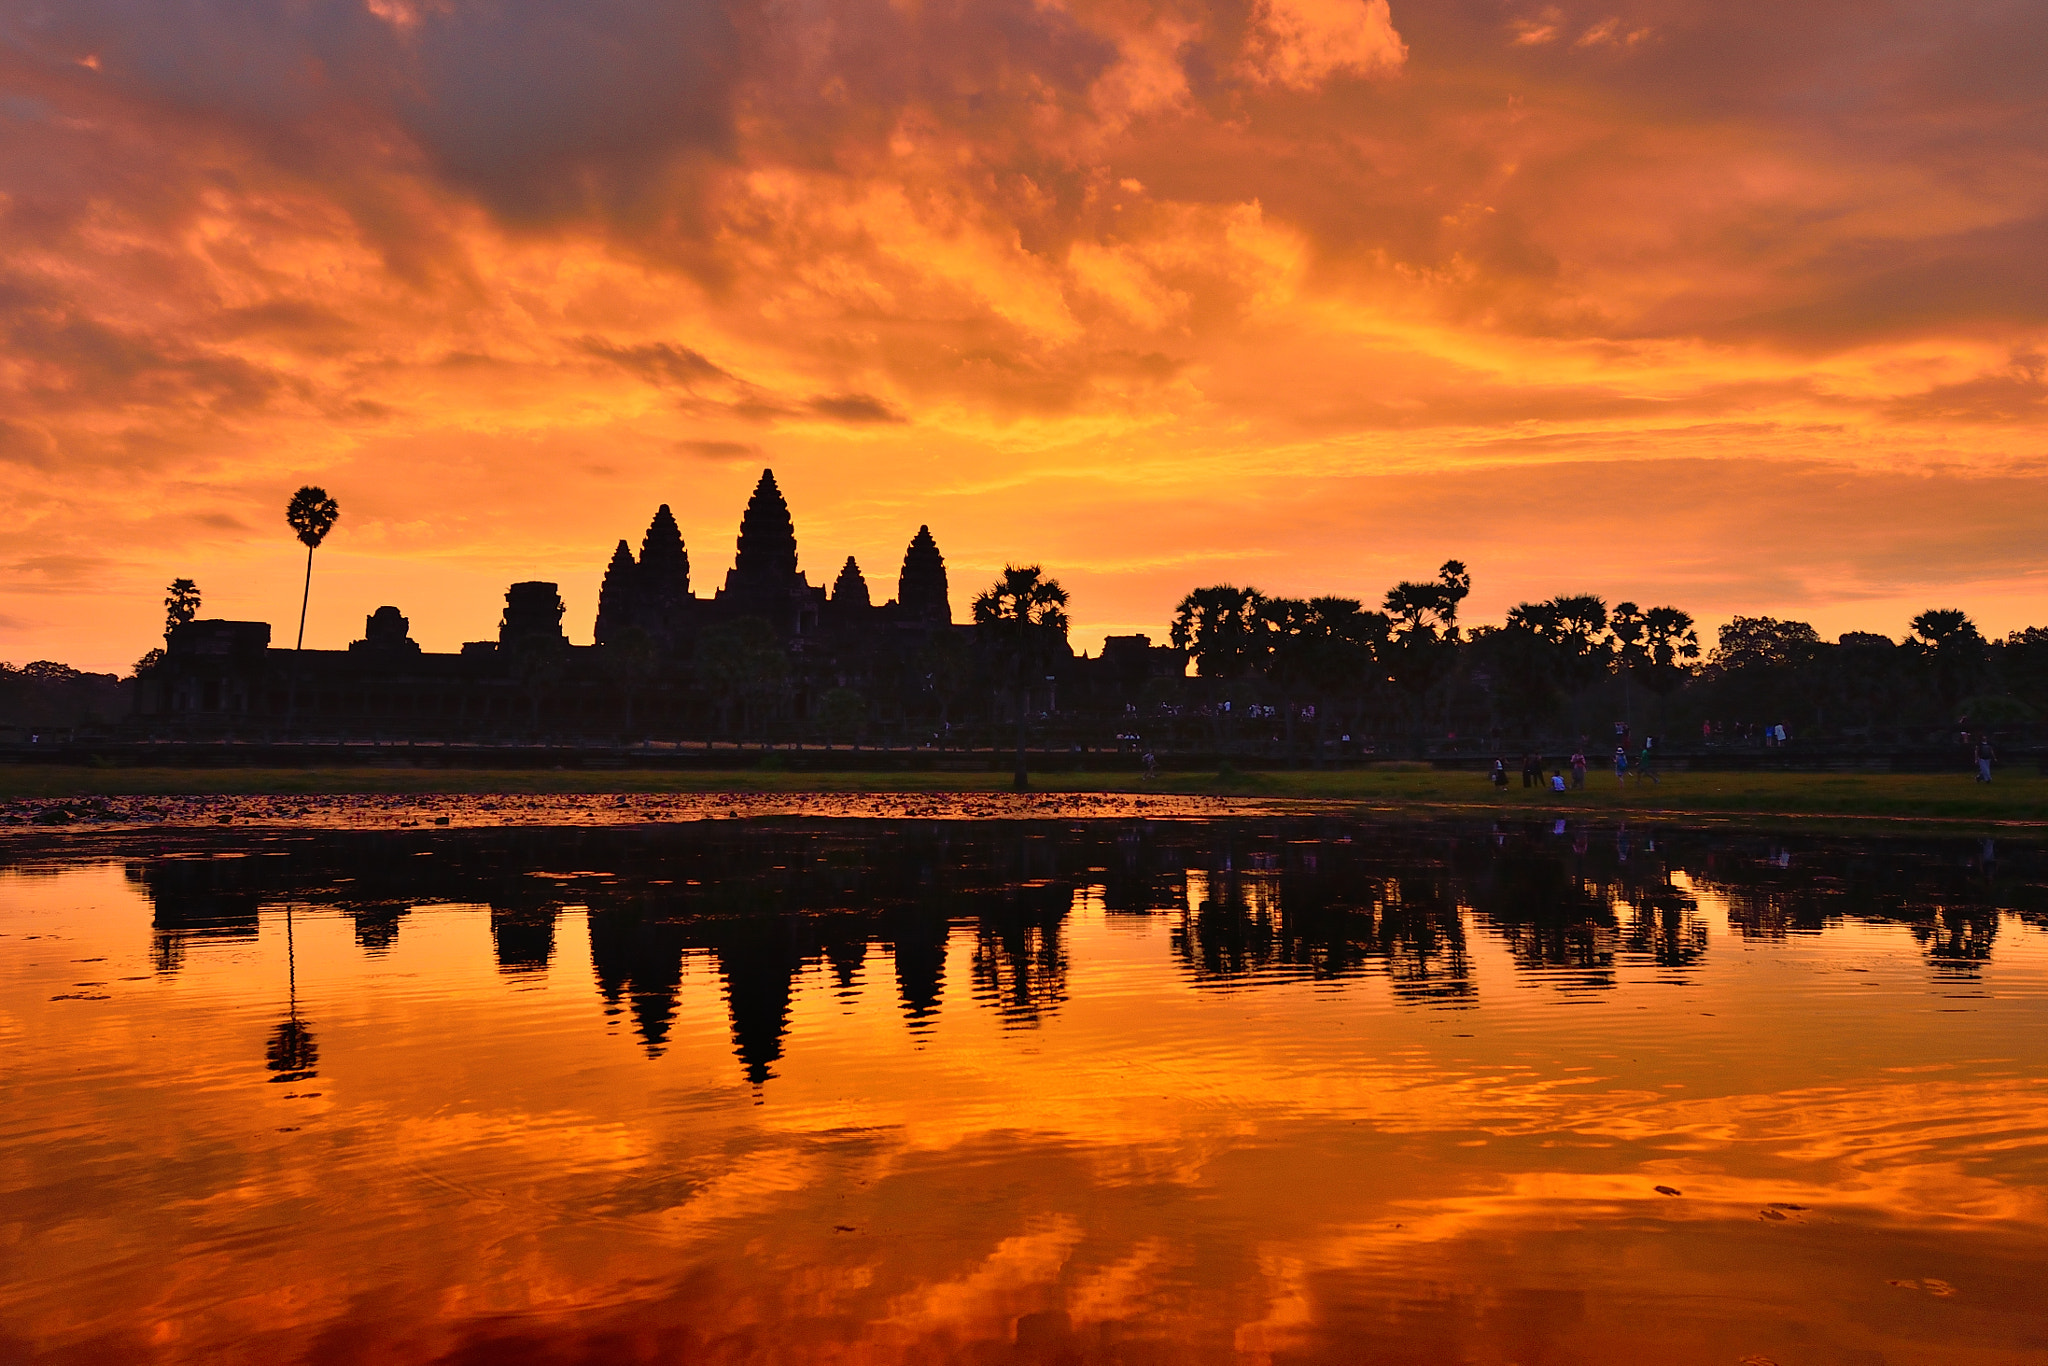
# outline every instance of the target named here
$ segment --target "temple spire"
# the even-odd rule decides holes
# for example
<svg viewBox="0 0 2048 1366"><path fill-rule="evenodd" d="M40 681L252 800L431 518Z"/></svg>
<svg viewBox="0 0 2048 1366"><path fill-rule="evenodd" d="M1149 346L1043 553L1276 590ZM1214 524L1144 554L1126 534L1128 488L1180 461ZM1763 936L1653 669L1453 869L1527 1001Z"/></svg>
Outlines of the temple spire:
<svg viewBox="0 0 2048 1366"><path fill-rule="evenodd" d="M690 565L680 530L668 504L661 504L652 519L644 537L635 575L634 607L631 622L665 647L674 647L683 632L687 601L690 597Z"/></svg>
<svg viewBox="0 0 2048 1366"><path fill-rule="evenodd" d="M638 568L628 542L620 539L603 578L594 632L595 643L602 645L618 639L626 628L634 624L638 609Z"/></svg>
<svg viewBox="0 0 2048 1366"><path fill-rule="evenodd" d="M939 623L951 623L951 613L947 577L943 559L927 526L922 526L907 548L899 578L898 601L900 609L909 617Z"/></svg>
<svg viewBox="0 0 2048 1366"><path fill-rule="evenodd" d="M870 591L854 557L849 556L838 575L833 587L830 600L834 607L856 606L864 608L871 605Z"/></svg>
<svg viewBox="0 0 2048 1366"><path fill-rule="evenodd" d="M795 578L797 571L797 545L792 521L785 501L770 469L764 469L744 513L737 544L736 574L740 579L778 587Z"/></svg>
<svg viewBox="0 0 2048 1366"><path fill-rule="evenodd" d="M681 533L669 505L660 505L643 539L639 565L643 592L650 601L664 603L678 602L689 594L689 560Z"/></svg>

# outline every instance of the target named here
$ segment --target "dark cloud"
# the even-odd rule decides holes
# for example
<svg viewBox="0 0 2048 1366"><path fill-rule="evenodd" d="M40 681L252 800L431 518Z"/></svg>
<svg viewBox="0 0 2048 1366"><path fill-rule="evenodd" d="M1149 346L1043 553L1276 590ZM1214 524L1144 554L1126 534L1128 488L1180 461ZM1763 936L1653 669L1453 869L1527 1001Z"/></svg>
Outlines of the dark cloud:
<svg viewBox="0 0 2048 1366"><path fill-rule="evenodd" d="M306 299L285 297L248 305L220 309L211 316L211 335L226 340L257 339L310 355L345 355L362 342L363 328L334 308Z"/></svg>
<svg viewBox="0 0 2048 1366"><path fill-rule="evenodd" d="M1900 421L1919 423L2039 423L2048 418L2048 359L2038 352L2023 351L2002 371L1988 373L1966 381L1932 387L1924 392L1898 399L1885 405L1885 415Z"/></svg>
<svg viewBox="0 0 2048 1366"><path fill-rule="evenodd" d="M2048 261L2037 246L2048 237L2048 214L2038 213L1997 226L1956 233L1838 237L1806 223L1786 222L1770 236L1777 262L1751 298L1711 297L1687 290L1639 319L1627 330L1642 337L1687 330L1726 340L1771 342L1811 351L1957 330L1984 336L2009 335L2012 329L2048 327Z"/></svg>
<svg viewBox="0 0 2048 1366"><path fill-rule="evenodd" d="M662 220L668 169L684 154L725 155L731 151L731 89L741 58L726 7L711 0L526 0L502 6L419 4L416 22L400 41L410 79L397 99L397 112L454 182L468 187L503 214L519 220L543 220L590 212Z"/></svg>
<svg viewBox="0 0 2048 1366"><path fill-rule="evenodd" d="M848 393L839 395L822 396L811 399L806 406L811 413L849 424L902 423L909 421L906 417L878 399L864 393Z"/></svg>
<svg viewBox="0 0 2048 1366"><path fill-rule="evenodd" d="M679 158L730 153L732 86L742 61L727 7L707 0L513 0L500 4L397 0L371 8L360 0L312 0L282 7L229 0L69 0L15 18L0 29L9 45L49 66L74 69L85 56L97 59L97 80L190 114L233 121L286 152L319 120L341 120L372 140L392 132L408 137L440 174L514 222L533 223L589 214L657 216L670 168Z"/></svg>
<svg viewBox="0 0 2048 1366"><path fill-rule="evenodd" d="M134 407L195 408L227 414L256 408L294 381L236 355L205 348L173 336L155 334L100 319L45 285L0 279L0 350L20 367L19 390L43 409Z"/></svg>
<svg viewBox="0 0 2048 1366"><path fill-rule="evenodd" d="M37 587L46 591L71 591L93 588L103 581L115 562L105 557L86 554L49 553L27 557L8 565L9 572L31 582Z"/></svg>
<svg viewBox="0 0 2048 1366"><path fill-rule="evenodd" d="M666 343L617 345L596 337L586 337L578 344L589 354L603 358L657 386L676 385L687 389L706 380L730 381L735 377L693 349Z"/></svg>
<svg viewBox="0 0 2048 1366"><path fill-rule="evenodd" d="M59 449L57 439L45 428L0 419L0 463L18 464L43 469L50 469L58 459Z"/></svg>

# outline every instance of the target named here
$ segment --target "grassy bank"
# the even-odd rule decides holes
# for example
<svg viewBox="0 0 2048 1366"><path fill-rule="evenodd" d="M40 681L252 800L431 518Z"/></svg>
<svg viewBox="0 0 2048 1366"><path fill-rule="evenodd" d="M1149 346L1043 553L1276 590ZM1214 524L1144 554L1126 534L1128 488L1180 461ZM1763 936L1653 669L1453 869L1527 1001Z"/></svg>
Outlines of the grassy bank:
<svg viewBox="0 0 2048 1366"><path fill-rule="evenodd" d="M1325 805L1487 813L1859 818L1891 820L2048 823L2048 779L2031 772L2004 772L1988 787L1963 774L1670 773L1659 784L1617 786L1611 775L1591 774L1586 791L1561 794L1513 786L1498 792L1479 774L1408 769L1362 771L1163 775L1149 784L1129 774L1058 773L1037 776L1033 785L1045 792L1150 792L1268 798ZM916 792L922 793L1006 791L1010 780L1002 773L817 773L750 770L715 772L532 770L439 770L406 768L262 769L87 768L0 766L0 800L106 795L461 794Z"/></svg>

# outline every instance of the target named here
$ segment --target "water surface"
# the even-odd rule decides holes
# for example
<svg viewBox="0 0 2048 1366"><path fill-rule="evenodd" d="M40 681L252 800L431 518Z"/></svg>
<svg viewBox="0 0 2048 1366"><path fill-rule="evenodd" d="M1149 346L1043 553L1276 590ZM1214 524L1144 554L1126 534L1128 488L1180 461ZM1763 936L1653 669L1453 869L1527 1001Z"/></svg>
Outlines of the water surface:
<svg viewBox="0 0 2048 1366"><path fill-rule="evenodd" d="M1589 826L1371 825L1313 819L947 821L738 820L564 828L170 830L16 840L0 862L0 1359L96 1361L1577 1362L2010 1363L2048 1354L2048 859L2024 842L1796 838Z"/></svg>

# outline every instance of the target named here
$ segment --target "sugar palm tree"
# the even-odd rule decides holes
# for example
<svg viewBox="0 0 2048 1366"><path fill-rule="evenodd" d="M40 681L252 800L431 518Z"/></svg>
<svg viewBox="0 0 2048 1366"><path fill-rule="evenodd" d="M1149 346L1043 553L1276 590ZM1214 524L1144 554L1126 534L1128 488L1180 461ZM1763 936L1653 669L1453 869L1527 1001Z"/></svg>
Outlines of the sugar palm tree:
<svg viewBox="0 0 2048 1366"><path fill-rule="evenodd" d="M1026 713L1031 685L1053 659L1066 652L1068 594L1057 581L1043 577L1039 566L1006 566L1002 577L976 598L973 608L974 622L1004 662L1014 669L1017 689L1018 737L1013 785L1017 791L1029 790L1026 762Z"/></svg>
<svg viewBox="0 0 2048 1366"><path fill-rule="evenodd" d="M308 549L305 589L302 598L302 612L296 649L302 649L305 623L310 594L310 580L313 552L322 542L338 520L339 505L322 487L302 486L292 497L287 508L286 519L298 538Z"/></svg>

